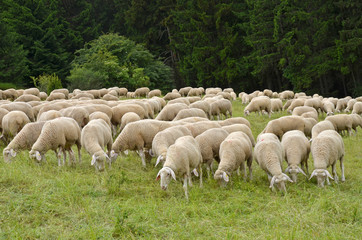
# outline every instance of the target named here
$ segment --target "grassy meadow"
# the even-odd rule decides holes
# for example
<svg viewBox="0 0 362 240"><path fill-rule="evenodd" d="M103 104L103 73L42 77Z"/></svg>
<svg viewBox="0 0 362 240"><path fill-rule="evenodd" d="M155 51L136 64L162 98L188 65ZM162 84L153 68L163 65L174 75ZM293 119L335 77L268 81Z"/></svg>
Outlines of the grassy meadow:
<svg viewBox="0 0 362 240"><path fill-rule="evenodd" d="M267 176L253 161L254 181L246 182L235 173L232 177L232 184L221 189L215 181L204 176L204 185L201 189L195 177L193 187L189 188L189 203L185 198L181 182L172 181L167 191L163 191L155 180L159 167L154 168L155 158L146 170L142 168L140 157L133 153L123 158L118 158L111 168L101 173L97 173L91 163L91 158L83 149L83 162L74 167L68 166L58 167L54 152L47 152L47 163L38 164L30 160L27 151L18 154L10 164L5 164L1 153L0 168L0 239L361 239L362 165L362 128L359 133L350 137L343 137L346 151L345 160L345 170L346 182L327 186L323 189L317 187L315 178L310 181L299 175L297 184L287 184L287 194L283 195L279 192L270 191ZM260 116L253 113L246 118L251 122L254 138L258 135L270 119L266 116ZM241 101L233 101L233 116L243 116ZM284 112L273 114L271 120L287 114ZM309 173L314 170L311 156L309 162ZM338 163L337 172L340 178L340 168ZM0 149L2 154L3 144Z"/></svg>

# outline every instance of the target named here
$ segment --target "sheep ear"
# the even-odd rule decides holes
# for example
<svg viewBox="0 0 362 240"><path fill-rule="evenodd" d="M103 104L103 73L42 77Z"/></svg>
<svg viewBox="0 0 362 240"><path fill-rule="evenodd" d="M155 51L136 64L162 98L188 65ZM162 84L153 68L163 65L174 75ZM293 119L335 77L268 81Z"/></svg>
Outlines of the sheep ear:
<svg viewBox="0 0 362 240"><path fill-rule="evenodd" d="M106 158L107 162L111 163L112 162L109 156L105 153L104 155Z"/></svg>
<svg viewBox="0 0 362 240"><path fill-rule="evenodd" d="M125 150L124 153L126 155L130 154L129 153L128 150ZM138 151L137 150L137 152L138 152Z"/></svg>
<svg viewBox="0 0 362 240"><path fill-rule="evenodd" d="M316 170L314 170L311 175L309 179L309 180L313 179L311 178L316 175Z"/></svg>
<svg viewBox="0 0 362 240"><path fill-rule="evenodd" d="M223 178L225 182L229 182L229 177L226 172L223 172Z"/></svg>
<svg viewBox="0 0 362 240"><path fill-rule="evenodd" d="M13 157L15 157L17 153L15 153L17 152L12 149L10 149L10 155Z"/></svg>
<svg viewBox="0 0 362 240"><path fill-rule="evenodd" d="M284 172L287 173L289 173L290 167L288 166L285 170Z"/></svg>
<svg viewBox="0 0 362 240"><path fill-rule="evenodd" d="M271 180L271 183L269 187L272 188L275 182L276 178L276 176L273 176Z"/></svg>
<svg viewBox="0 0 362 240"><path fill-rule="evenodd" d="M162 168L158 173L156 177L156 181L158 181L160 179L160 175Z"/></svg>
<svg viewBox="0 0 362 240"><path fill-rule="evenodd" d="M299 167L298 166L298 171L307 177L306 173Z"/></svg>
<svg viewBox="0 0 362 240"><path fill-rule="evenodd" d="M110 154L111 158L117 157L118 155L113 149Z"/></svg>
<svg viewBox="0 0 362 240"><path fill-rule="evenodd" d="M170 168L170 170L169 168L172 178L176 181L177 181L176 178L174 171Z"/></svg>
<svg viewBox="0 0 362 240"><path fill-rule="evenodd" d="M328 177L332 179L333 180L334 179L331 175L326 169L325 172L327 176Z"/></svg>
<svg viewBox="0 0 362 240"><path fill-rule="evenodd" d="M152 158L153 157L155 156L152 150L153 149L149 149L149 154Z"/></svg>
<svg viewBox="0 0 362 240"><path fill-rule="evenodd" d="M194 171L192 171L197 178L199 175L196 168L194 169L192 170Z"/></svg>
<svg viewBox="0 0 362 240"><path fill-rule="evenodd" d="M155 167L159 164L162 159L163 161L163 156L161 155L159 155L156 161Z"/></svg>
<svg viewBox="0 0 362 240"><path fill-rule="evenodd" d="M93 154L91 163L92 167L95 163L97 158L95 155L95 154Z"/></svg>
<svg viewBox="0 0 362 240"><path fill-rule="evenodd" d="M284 179L285 180L287 180L293 183L293 182L288 175L287 175L283 173Z"/></svg>
<svg viewBox="0 0 362 240"><path fill-rule="evenodd" d="M36 151L35 155L37 160L40 161L41 161L42 157L40 153L38 152L40 151Z"/></svg>

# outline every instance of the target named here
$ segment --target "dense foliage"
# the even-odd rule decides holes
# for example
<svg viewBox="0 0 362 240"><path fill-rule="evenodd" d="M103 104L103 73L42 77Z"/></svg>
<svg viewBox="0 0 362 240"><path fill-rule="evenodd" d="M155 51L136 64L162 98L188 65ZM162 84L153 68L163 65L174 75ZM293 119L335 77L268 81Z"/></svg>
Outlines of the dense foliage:
<svg viewBox="0 0 362 240"><path fill-rule="evenodd" d="M362 14L362 2L353 0L317 0L313 1L269 0L208 1L204 0L159 0L155 1L135 0L0 0L1 29L0 70L1 82L14 82L23 87L33 85L29 76L54 73L60 77L65 85L67 76L71 83L83 83L82 76L89 76L89 81L84 85L97 82L94 86L108 86L115 83L134 87L149 80L150 86L165 89L170 88L174 85L179 88L185 85L232 87L237 91L251 91L257 89L269 88L275 91L290 89L297 91L316 92L325 96L362 95ZM131 40L146 47L140 53L145 59L152 55L154 60L160 59L171 68L173 73L171 78L169 69L156 60L154 65L146 67L135 64L137 71L125 70L122 63L115 66L92 66L99 58L112 62L116 57L109 52L97 53L84 64L92 67L86 67L77 63L81 51L105 33L118 33L118 36L124 36L123 42ZM108 75L102 74L108 67L112 68ZM131 77L125 80L126 71ZM117 61L128 61L117 57Z"/></svg>

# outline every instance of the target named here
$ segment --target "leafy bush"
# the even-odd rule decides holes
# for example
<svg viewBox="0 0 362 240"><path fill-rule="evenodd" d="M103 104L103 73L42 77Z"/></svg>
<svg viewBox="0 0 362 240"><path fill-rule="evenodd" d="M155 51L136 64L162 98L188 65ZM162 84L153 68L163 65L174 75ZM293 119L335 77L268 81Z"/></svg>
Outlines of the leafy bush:
<svg viewBox="0 0 362 240"><path fill-rule="evenodd" d="M0 83L0 89L5 90L5 89L14 88L15 90L16 86L16 85L12 83Z"/></svg>
<svg viewBox="0 0 362 240"><path fill-rule="evenodd" d="M30 76L33 81L34 85L35 86L41 91L45 91L48 95L52 90L62 88L61 79L60 81L59 77L54 73L50 75L46 74L40 75L37 77Z"/></svg>

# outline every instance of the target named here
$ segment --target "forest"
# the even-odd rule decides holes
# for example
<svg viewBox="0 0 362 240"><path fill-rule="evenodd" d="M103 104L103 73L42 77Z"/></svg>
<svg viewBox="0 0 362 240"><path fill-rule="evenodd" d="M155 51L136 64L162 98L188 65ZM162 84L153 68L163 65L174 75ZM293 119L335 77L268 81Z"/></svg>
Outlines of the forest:
<svg viewBox="0 0 362 240"><path fill-rule="evenodd" d="M140 86L147 86L165 91L185 86L222 87L232 87L237 92L268 88L274 91L291 90L337 97L362 95L362 2L354 0L244 0L230 1L200 0L157 0L153 1L139 0L0 0L0 88L14 87L19 88L31 87L40 83L42 79L59 79L61 87L86 89L116 86L128 87L131 91Z"/></svg>

